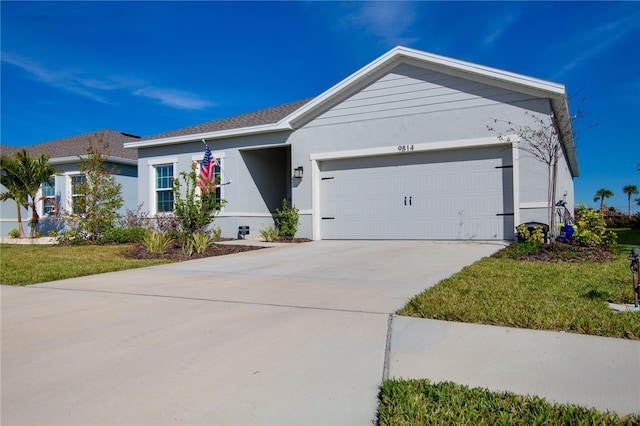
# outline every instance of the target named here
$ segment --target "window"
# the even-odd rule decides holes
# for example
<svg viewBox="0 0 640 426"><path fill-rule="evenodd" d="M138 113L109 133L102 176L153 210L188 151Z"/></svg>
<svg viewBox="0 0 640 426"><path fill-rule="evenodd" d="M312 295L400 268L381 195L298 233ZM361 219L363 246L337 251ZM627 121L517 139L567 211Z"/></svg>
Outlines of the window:
<svg viewBox="0 0 640 426"><path fill-rule="evenodd" d="M174 168L172 164L156 165L155 167L156 207L156 212L172 212L174 209L174 196L172 188L173 186L174 172Z"/></svg>
<svg viewBox="0 0 640 426"><path fill-rule="evenodd" d="M86 207L84 201L83 188L85 181L85 175L74 175L70 176L71 184L71 190L72 212L75 214L80 214L85 213Z"/></svg>
<svg viewBox="0 0 640 426"><path fill-rule="evenodd" d="M55 215L55 176L51 176L47 181L43 183L41 188L42 196L42 209L43 215Z"/></svg>

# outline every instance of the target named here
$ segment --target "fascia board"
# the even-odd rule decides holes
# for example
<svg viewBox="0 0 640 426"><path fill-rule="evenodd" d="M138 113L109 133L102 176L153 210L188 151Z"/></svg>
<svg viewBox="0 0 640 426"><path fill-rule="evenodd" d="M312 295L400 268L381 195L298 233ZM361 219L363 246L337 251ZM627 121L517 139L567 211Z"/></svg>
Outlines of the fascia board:
<svg viewBox="0 0 640 426"><path fill-rule="evenodd" d="M209 132L194 134L183 135L172 137L134 142L125 143L123 146L126 148L142 148L193 142L203 140L211 140L251 135L255 134L285 131L291 130L291 127L286 123L279 122L274 124L231 129L222 131Z"/></svg>
<svg viewBox="0 0 640 426"><path fill-rule="evenodd" d="M48 162L51 164L63 164L76 163L80 161L80 159L85 159L89 157L86 155L81 155L79 156L74 156L62 157L50 158ZM120 157L111 156L107 156L106 159L109 163L110 162L127 165L136 166L138 164L137 160L124 158Z"/></svg>
<svg viewBox="0 0 640 426"><path fill-rule="evenodd" d="M561 100L557 99L552 99L551 104L554 114L558 118L560 129L569 129L562 138L562 142L564 146L567 159L573 177L579 177L579 169L576 149L572 126L571 118L567 100L566 98Z"/></svg>
<svg viewBox="0 0 640 426"><path fill-rule="evenodd" d="M396 47L364 67L358 70L327 90L306 104L283 119L282 122L288 123L293 129L296 123L315 110L319 107L334 99L340 94L351 89L371 77L378 72L394 63L398 55L397 50L400 48Z"/></svg>
<svg viewBox="0 0 640 426"><path fill-rule="evenodd" d="M440 67L444 70L456 70L461 72L504 82L518 86L522 86L561 96L565 95L565 88L562 84L540 79L499 69L481 65L456 59L419 51L402 47L398 47L399 54L412 59L428 63Z"/></svg>

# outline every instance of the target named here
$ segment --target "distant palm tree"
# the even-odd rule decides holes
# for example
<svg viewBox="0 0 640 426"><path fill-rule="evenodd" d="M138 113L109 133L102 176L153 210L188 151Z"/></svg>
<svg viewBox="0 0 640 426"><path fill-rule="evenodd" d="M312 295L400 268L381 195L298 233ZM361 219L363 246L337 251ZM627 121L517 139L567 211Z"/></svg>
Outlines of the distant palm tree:
<svg viewBox="0 0 640 426"><path fill-rule="evenodd" d="M610 198L614 196L613 192L607 189L602 188L597 191L596 192L594 198L594 202L596 202L600 200L600 213L603 214L604 210L604 201L606 198Z"/></svg>
<svg viewBox="0 0 640 426"><path fill-rule="evenodd" d="M49 155L45 154L41 154L35 158L30 155L25 149L14 153L13 158L2 156L2 173L3 185L6 177L7 183L10 183L9 191L12 191L14 195L13 199L20 205L30 205L32 211L30 235L31 238L35 237L35 229L39 221L36 205L38 201L37 196L38 191L41 185L45 182L57 171L48 163ZM17 220L21 221L21 216L19 215Z"/></svg>
<svg viewBox="0 0 640 426"><path fill-rule="evenodd" d="M628 216L630 219L631 215L631 201L632 195L640 194L636 185L628 185L623 187L623 191L628 197Z"/></svg>
<svg viewBox="0 0 640 426"><path fill-rule="evenodd" d="M25 237L22 221L22 208L28 209L28 203L27 196L21 185L21 182L17 179L15 171L19 168L19 165L15 159L11 157L2 155L0 158L0 183L5 187L6 192L0 193L0 201L15 200L17 211L17 218L19 235L20 239Z"/></svg>

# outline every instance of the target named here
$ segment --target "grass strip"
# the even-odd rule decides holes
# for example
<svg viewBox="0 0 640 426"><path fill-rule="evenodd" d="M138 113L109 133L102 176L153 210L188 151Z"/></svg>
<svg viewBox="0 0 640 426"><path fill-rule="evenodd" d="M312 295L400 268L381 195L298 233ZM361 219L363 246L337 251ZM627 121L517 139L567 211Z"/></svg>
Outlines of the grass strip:
<svg viewBox="0 0 640 426"><path fill-rule="evenodd" d="M378 416L379 424L396 426L409 425L471 425L476 426L491 425L640 425L640 416L619 417L616 413L603 413L595 409L590 409L568 404L553 404L540 397L532 396L522 396L507 392L493 392L483 388L472 388L450 382L444 382L433 384L427 379L413 380L403 380L396 379L385 381L382 386Z"/></svg>
<svg viewBox="0 0 640 426"><path fill-rule="evenodd" d="M71 246L23 245L0 245L0 284L19 286L122 270L161 264L171 262L165 259L127 259L123 254L133 246L129 245L93 245Z"/></svg>
<svg viewBox="0 0 640 426"><path fill-rule="evenodd" d="M629 304L632 300L632 289L627 247L621 247L621 253L612 261L568 263L554 263L496 258L485 258L463 269L458 273L411 299L405 307L396 313L401 315L450 321L496 325L520 328L551 330L638 340L640 336L640 318L638 313L630 312L615 313L608 306L608 302Z"/></svg>

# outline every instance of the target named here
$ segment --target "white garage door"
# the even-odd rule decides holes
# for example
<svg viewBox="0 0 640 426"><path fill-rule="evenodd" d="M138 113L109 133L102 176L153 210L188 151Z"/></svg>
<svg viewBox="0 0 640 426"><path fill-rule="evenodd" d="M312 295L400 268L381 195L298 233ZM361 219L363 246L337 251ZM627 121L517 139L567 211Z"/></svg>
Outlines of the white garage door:
<svg viewBox="0 0 640 426"><path fill-rule="evenodd" d="M500 240L513 238L513 213L511 151L496 147L430 152L415 152L375 157L366 157L320 161L321 239L393 239Z"/></svg>

